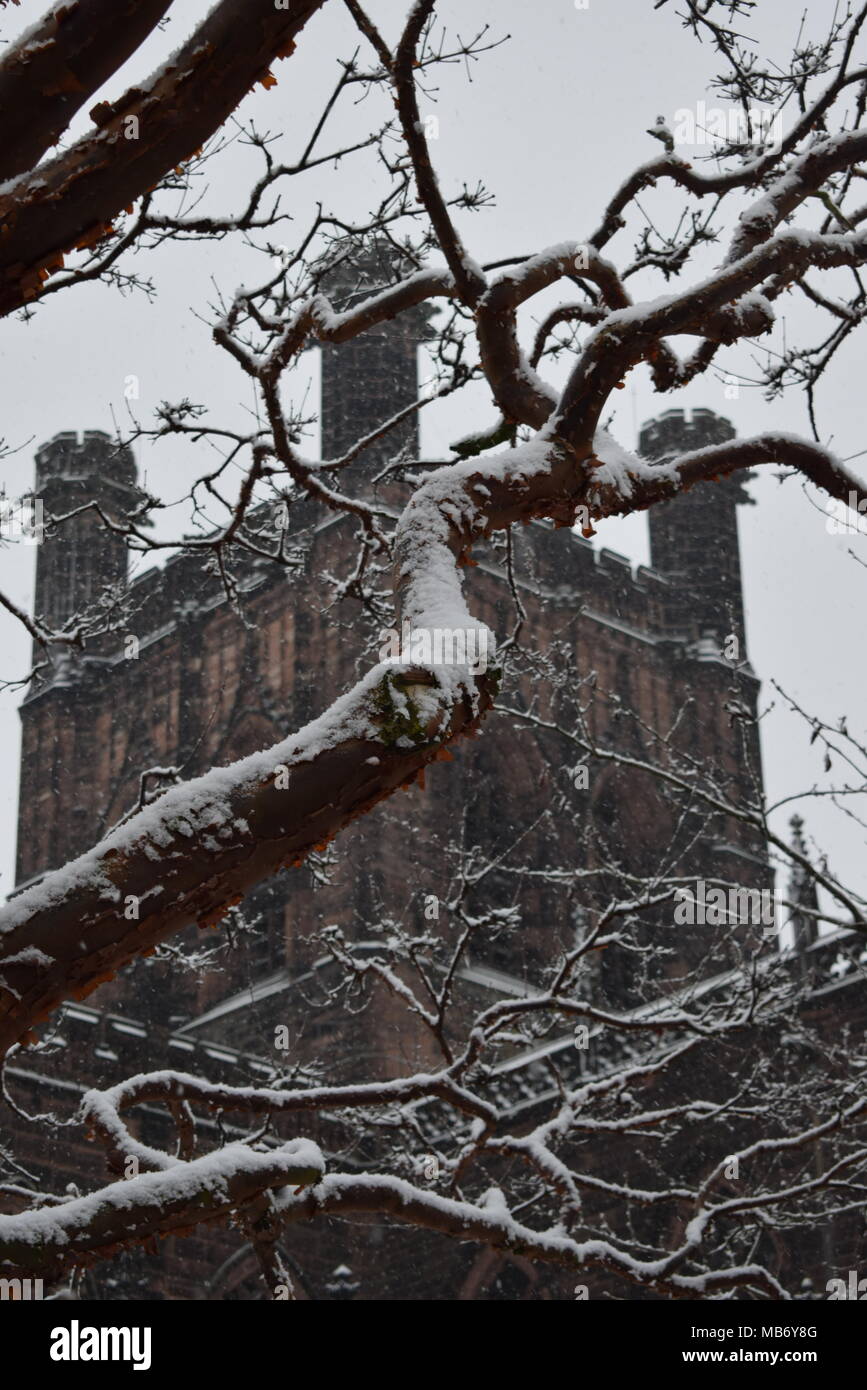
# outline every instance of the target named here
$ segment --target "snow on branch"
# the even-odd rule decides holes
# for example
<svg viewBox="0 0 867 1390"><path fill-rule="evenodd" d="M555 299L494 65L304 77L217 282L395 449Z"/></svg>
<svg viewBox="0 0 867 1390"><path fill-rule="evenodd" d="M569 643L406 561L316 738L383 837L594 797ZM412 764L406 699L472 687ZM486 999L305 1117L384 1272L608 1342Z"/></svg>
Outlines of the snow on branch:
<svg viewBox="0 0 867 1390"><path fill-rule="evenodd" d="M275 1149L259 1153L245 1144L232 1144L200 1158L115 1183L87 1196L74 1198L56 1206L19 1215L0 1215L0 1270L53 1272L103 1257L124 1246L172 1234L183 1234L200 1222L219 1220L245 1207L264 1193L289 1185L297 1189L319 1181L325 1168L320 1149L307 1139L292 1140Z"/></svg>

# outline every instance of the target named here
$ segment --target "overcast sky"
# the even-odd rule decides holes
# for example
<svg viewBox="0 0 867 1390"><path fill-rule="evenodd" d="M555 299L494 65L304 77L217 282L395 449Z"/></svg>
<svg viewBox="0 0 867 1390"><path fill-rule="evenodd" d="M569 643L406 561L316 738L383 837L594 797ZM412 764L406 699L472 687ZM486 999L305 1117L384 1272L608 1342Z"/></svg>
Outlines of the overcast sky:
<svg viewBox="0 0 867 1390"><path fill-rule="evenodd" d="M713 54L681 29L673 2L654 12L652 0L535 0L442 0L437 9L448 29L465 37L490 21L492 38L512 37L477 62L440 69L422 110L440 123L432 151L447 195L481 179L496 198L494 207L460 220L469 251L480 262L538 250L551 243L588 236L619 181L662 148L646 132L660 114L673 124L678 110L721 104L707 86L716 68ZM249 383L211 340L208 319L216 282L225 292L263 277L263 257L228 242L170 246L131 262L157 284L156 302L93 284L50 297L28 324L15 319L0 322L4 407L0 433L15 453L0 462L0 480L11 495L32 485L34 448L60 431L112 428L126 416L125 381L138 377L137 411L144 422L158 402L188 397L211 407L214 423L242 422L252 403ZM828 535L824 500L795 479L780 487L770 468L750 485L758 506L741 509L741 540L750 655L769 705L772 677L807 707L831 719L848 712L852 731L863 731L867 659L862 608L867 571L846 553L853 548L867 565L867 537ZM344 8L332 0L302 33L295 56L275 65L278 86L249 96L238 114L285 136L279 156L296 159L356 37ZM643 421L672 406L705 406L728 416L742 436L769 427L808 434L805 401L797 395L769 404L758 390L741 387L737 400L714 375L675 395L656 397L640 368L619 396L612 433L630 448ZM320 199L342 216L362 216L385 189L382 171L366 156L285 183L282 204L294 219L276 239L291 246ZM864 335L854 334L818 393L821 438L845 459L864 450ZM773 801L821 780L821 758L801 725L774 711L765 722L763 746L768 793ZM20 692L0 695L4 774L0 804L0 891L8 891L14 874ZM449 443L494 418L489 395L482 387L424 412L422 435L425 457L446 457ZM830 853L831 866L864 891L864 834L816 801L804 807L809 829ZM150 490L179 499L203 466L203 450L168 441L137 451ZM175 0L171 21L100 94L114 98L180 44L208 5L197 0ZM236 147L213 163L208 209L238 210L251 179L250 151ZM785 62L804 8L787 0L763 0L752 26L779 62ZM390 114L384 96L339 108L321 143L324 151L354 140ZM35 548L0 549L0 585L18 604L31 604ZM639 517L600 525L598 542L646 562L646 519ZM30 643L14 619L0 614L0 675L9 680L27 669ZM803 340L809 316L788 296L771 347ZM649 193L641 203L658 223L670 227L684 200L669 188ZM307 354L291 385L293 399L314 401L318 385L315 354ZM371 0L368 7L390 37L408 8L406 0ZM814 0L807 6L807 33L823 34L834 5ZM636 298L654 298L667 289L660 276L631 282ZM722 359L728 370L750 372L751 348L739 347ZM7 40L34 16L3 10L2 27ZM605 252L617 262L629 260L632 239L621 232ZM723 254L718 246L698 260L694 275L706 273ZM554 299L549 295L523 319L527 328ZM180 507L165 522L181 531L185 517ZM867 478L867 455L851 465Z"/></svg>

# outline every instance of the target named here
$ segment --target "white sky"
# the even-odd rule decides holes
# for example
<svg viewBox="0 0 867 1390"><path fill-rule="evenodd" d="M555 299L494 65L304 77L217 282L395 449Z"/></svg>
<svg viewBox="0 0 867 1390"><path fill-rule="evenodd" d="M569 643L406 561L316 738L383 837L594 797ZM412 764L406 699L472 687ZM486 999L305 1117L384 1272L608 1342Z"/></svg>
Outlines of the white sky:
<svg viewBox="0 0 867 1390"><path fill-rule="evenodd" d="M655 13L652 0L592 0L581 10L570 0L442 0L437 10L450 32L467 37L489 20L493 38L510 32L511 40L468 68L461 62L439 71L422 112L437 115L440 135L431 148L447 195L482 178L497 205L459 220L469 251L478 262L534 251L557 241L588 237L619 181L662 148L645 131L662 114L671 123L679 109L721 104L707 87L715 59L680 27L673 1ZM187 398L210 405L214 424L241 421L251 404L249 383L211 340L206 320L216 283L225 291L263 277L264 258L229 243L171 246L130 262L158 284L157 302L92 285L50 297L27 325L16 319L0 323L4 408L0 434L17 453L0 463L0 481L12 495L31 486L34 448L61 430L104 429L125 415L124 384L132 374L140 381L138 412L144 422L158 401ZM749 651L769 701L773 676L806 707L832 719L848 711L852 732L863 731L867 654L862 613L867 570L847 556L852 547L867 565L867 537L827 535L822 499L793 480L781 488L768 471L750 489L760 505L740 510ZM302 34L295 56L274 66L278 87L249 96L239 114L287 135L277 149L288 162L297 157L356 37L343 6L331 0ZM706 406L730 417L740 435L770 427L808 434L804 401L796 395L769 405L754 388L727 400L722 382L711 376L674 395L656 397L642 368L619 396L613 432L628 447L645 419L673 406ZM343 217L362 216L385 189L382 170L365 154L336 173L332 166L283 184L283 206L295 219L271 239L289 246L306 226L318 198ZM818 393L822 439L844 458L864 450L864 336L855 334ZM764 732L765 773L772 800L821 782L821 759L800 723L774 713ZM0 893L12 885L17 792L19 693L0 695L0 741L5 754L0 809ZM494 419L489 397L482 387L423 413L424 455L443 458L449 442ZM863 832L818 802L803 807L810 829L853 885L865 889ZM137 452L151 490L180 498L202 466L203 450L169 441ZM175 0L172 21L101 94L113 98L181 43L207 6L202 0ZM764 0L751 27L781 63L787 56L804 8L787 0ZM235 148L213 164L208 209L239 210L250 176L250 152ZM389 112L383 97L354 106L350 98L328 126L320 148L328 150L357 139ZM31 603L34 548L0 549L0 587L19 603ZM646 519L604 522L598 541L641 561L647 558ZM0 616L0 677L12 678L27 670L29 640L13 619ZM641 203L658 223L669 227L683 206L683 197L668 188L647 194ZM808 317L789 295L774 343L803 341ZM408 7L407 0L370 0L368 8L390 38ZM317 389L315 359L307 355L291 386L297 402ZM833 10L832 0L815 0L807 6L807 32L820 36ZM631 281L636 298L653 298L667 290L660 276ZM623 265L630 259L632 240L621 232L605 253ZM749 349L739 348L720 359L728 370L749 370ZM9 38L34 16L3 11L3 35ZM695 277L710 270L723 250L718 246L696 263ZM556 298L550 295L524 317L525 326ZM180 533L185 519L179 508L170 519ZM867 456L853 465L867 477Z"/></svg>

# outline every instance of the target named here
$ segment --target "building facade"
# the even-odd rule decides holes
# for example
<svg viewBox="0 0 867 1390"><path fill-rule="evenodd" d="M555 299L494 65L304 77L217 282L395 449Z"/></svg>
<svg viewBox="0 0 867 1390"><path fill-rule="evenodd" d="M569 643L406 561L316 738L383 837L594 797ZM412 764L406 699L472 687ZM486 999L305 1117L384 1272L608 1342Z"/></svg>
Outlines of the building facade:
<svg viewBox="0 0 867 1390"><path fill-rule="evenodd" d="M515 992L572 940L594 899L620 871L649 876L663 860L696 878L721 878L759 888L771 882L764 844L736 818L683 819L645 772L592 759L585 779L551 731L502 713L490 718L481 738L429 770L426 789L387 803L350 827L322 859L280 874L252 894L229 937L189 928L178 944L201 968L183 969L174 952L138 962L86 1001L67 1008L38 1051L17 1056L8 1073L23 1110L71 1115L84 1089L164 1066L239 1083L270 1078L282 1060L274 1041L281 1025L291 1033L293 1062L306 1067L327 1053L332 1080L394 1076L436 1062L430 1040L392 999L381 996L351 1023L335 1000L317 931L336 924L361 952L375 949L387 921L423 924L425 903L447 901L461 852L495 858L505 844L520 845L520 863L540 869L537 882L526 876L515 922L468 959L462 976L469 1008ZM235 605L202 559L185 553L127 583L125 543L99 519L137 516L136 464L130 452L91 432L59 435L37 453L36 488L51 516L97 502L48 535L37 555L36 613L54 627L95 604L113 629L40 671L24 703L18 854L19 887L88 848L138 802L143 784L154 791L169 768L185 778L274 743L312 718L374 658L381 621L351 595L328 607L309 603L310 576L348 577L355 560L351 521L301 502L290 511L291 568L282 572L249 557L239 563ZM725 481L650 511L651 564L636 571L624 557L541 523L479 550L467 582L474 611L500 636L521 628L503 703L548 725L579 717L595 747L627 750L639 765L673 729L679 754L710 770L732 799L761 796L761 760L754 722L758 682L747 659L737 526L742 486ZM294 1233L291 1250L302 1298L569 1297L562 1280L501 1257L370 1222ZM323 352L322 457L333 459L417 399L417 348L429 331L422 313ZM128 1252L88 1275L84 1288L94 1297L236 1298L261 1296L254 1259L238 1232L200 1230L187 1239L162 1241L159 1252ZM54 1186L100 1178L99 1156L75 1128L49 1132L14 1119L15 1150ZM729 422L706 410L669 410L643 428L638 448L653 460L733 436ZM410 468L419 455L415 416L373 442L346 476L398 505L406 484L375 480L400 449ZM706 943L693 936L665 954L658 968L660 990L699 968ZM600 999L629 1008L637 980L602 962L596 979ZM516 1105L528 1105L548 1082L530 1058L513 1069ZM493 866L486 887L491 912L515 906L514 879ZM541 869L578 863L597 874L567 892ZM337 1130L313 1135L329 1149L341 1148ZM144 1117L158 1143L162 1120Z"/></svg>

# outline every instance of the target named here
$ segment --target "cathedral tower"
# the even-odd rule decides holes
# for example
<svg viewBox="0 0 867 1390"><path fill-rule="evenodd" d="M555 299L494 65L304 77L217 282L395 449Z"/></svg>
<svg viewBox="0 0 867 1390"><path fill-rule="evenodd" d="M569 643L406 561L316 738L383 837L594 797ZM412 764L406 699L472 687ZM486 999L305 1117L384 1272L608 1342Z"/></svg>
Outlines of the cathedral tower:
<svg viewBox="0 0 867 1390"><path fill-rule="evenodd" d="M81 436L74 432L63 432L41 447L36 456L36 494L42 501L46 517L66 517L93 502L96 506L83 510L58 526L50 527L37 554L34 614L48 627L57 628L98 600L105 588L125 583L127 575L127 551L123 536L115 534L102 522L97 507L107 518L117 521L130 512L140 495L136 487L136 466L130 449L117 446L105 432L86 430Z"/></svg>
<svg viewBox="0 0 867 1390"><path fill-rule="evenodd" d="M744 654L744 613L736 506L750 500L742 487L743 473L737 479L721 478L719 483L699 486L649 510L651 567L676 583L681 595L689 598L672 617L696 639L713 637L720 647L730 633L736 634ZM677 455L724 442L736 436L732 423L708 409L695 408L690 416L681 409L671 409L644 425L640 435L639 452L649 460L664 462Z"/></svg>
<svg viewBox="0 0 867 1390"><path fill-rule="evenodd" d="M430 309L420 305L339 345L323 345L321 363L321 451L323 459L337 459L360 438L376 431L387 419L417 401L419 395L417 353L418 345L430 337ZM403 265L390 243L374 242L346 257L327 278L324 289L340 312L412 272L412 265ZM361 457L362 468L352 467L351 476L356 478L391 459L402 447L412 459L419 455L418 412L412 412L405 420L367 448Z"/></svg>

